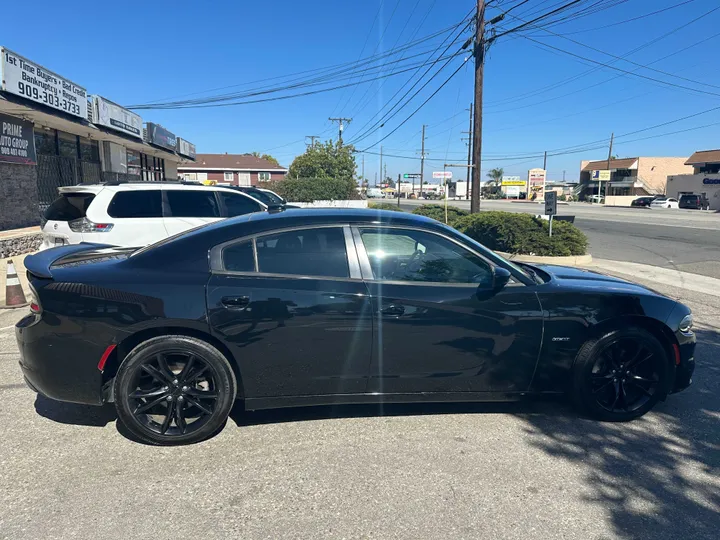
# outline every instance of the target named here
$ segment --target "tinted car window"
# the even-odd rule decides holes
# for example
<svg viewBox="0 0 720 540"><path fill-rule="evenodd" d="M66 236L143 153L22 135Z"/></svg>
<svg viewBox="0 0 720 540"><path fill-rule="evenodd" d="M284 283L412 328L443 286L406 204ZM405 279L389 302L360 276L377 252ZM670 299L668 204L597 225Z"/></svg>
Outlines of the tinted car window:
<svg viewBox="0 0 720 540"><path fill-rule="evenodd" d="M361 236L369 258L374 278L379 280L416 282L471 283L492 285L492 271L490 265L467 250L444 238L427 232L395 229L361 229Z"/></svg>
<svg viewBox="0 0 720 540"><path fill-rule="evenodd" d="M221 216L215 196L215 192L211 190L167 190L167 195L171 217L196 217L201 218L205 217L212 218Z"/></svg>
<svg viewBox="0 0 720 540"><path fill-rule="evenodd" d="M227 212L227 216L230 217L261 211L262 209L258 203L243 195L239 194L221 191L219 194L223 201Z"/></svg>
<svg viewBox="0 0 720 540"><path fill-rule="evenodd" d="M53 202L46 210L44 216L46 220L59 221L70 221L85 217L87 209L95 197L95 195L90 193L70 193L64 194Z"/></svg>
<svg viewBox="0 0 720 540"><path fill-rule="evenodd" d="M320 228L285 232L261 237L256 240L257 248L258 268L260 272L296 275L338 277L343 278L349 277L346 248L343 230L339 228Z"/></svg>
<svg viewBox="0 0 720 540"><path fill-rule="evenodd" d="M223 266L225 270L241 272L253 272L255 269L255 263L252 244L251 240L226 247L223 251Z"/></svg>
<svg viewBox="0 0 720 540"><path fill-rule="evenodd" d="M157 218L162 217L162 199L160 190L139 190L135 191L122 191L115 194L108 208L108 215L115 218Z"/></svg>

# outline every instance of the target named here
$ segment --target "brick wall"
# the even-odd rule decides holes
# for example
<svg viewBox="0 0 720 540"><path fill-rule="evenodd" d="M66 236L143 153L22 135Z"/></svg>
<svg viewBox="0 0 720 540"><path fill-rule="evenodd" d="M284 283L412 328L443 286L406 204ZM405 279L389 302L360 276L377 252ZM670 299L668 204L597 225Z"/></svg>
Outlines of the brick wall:
<svg viewBox="0 0 720 540"><path fill-rule="evenodd" d="M0 230L5 230L39 225L41 217L38 208L37 171L35 166L8 163L0 162Z"/></svg>
<svg viewBox="0 0 720 540"><path fill-rule="evenodd" d="M646 183L656 188L659 193L666 193L667 177L671 175L688 174L692 174L693 170L692 166L683 165L688 158L686 157L639 157L637 176Z"/></svg>

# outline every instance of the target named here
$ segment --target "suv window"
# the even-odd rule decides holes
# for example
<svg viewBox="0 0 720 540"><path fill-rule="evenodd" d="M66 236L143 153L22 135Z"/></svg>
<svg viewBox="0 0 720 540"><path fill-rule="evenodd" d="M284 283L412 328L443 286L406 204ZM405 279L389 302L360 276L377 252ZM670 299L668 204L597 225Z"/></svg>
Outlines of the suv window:
<svg viewBox="0 0 720 540"><path fill-rule="evenodd" d="M170 212L171 217L192 217L201 218L208 217L210 218L221 217L214 191L210 190L166 190Z"/></svg>
<svg viewBox="0 0 720 540"><path fill-rule="evenodd" d="M68 193L62 195L51 204L45 212L44 216L46 220L53 221L71 221L85 217L87 209L95 197L94 193Z"/></svg>
<svg viewBox="0 0 720 540"><path fill-rule="evenodd" d="M115 194L108 207L108 215L114 218L157 218L162 217L162 198L160 190L137 190L133 191L120 191Z"/></svg>
<svg viewBox="0 0 720 540"><path fill-rule="evenodd" d="M262 207L255 201L245 195L223 191L218 191L219 194L222 199L226 209L228 217L232 217L250 213L262 211Z"/></svg>
<svg viewBox="0 0 720 540"><path fill-rule="evenodd" d="M258 266L259 272L309 276L320 276L345 278L349 277L349 272L344 234L342 228L338 227L298 230L264 236L256 239Z"/></svg>
<svg viewBox="0 0 720 540"><path fill-rule="evenodd" d="M492 270L489 264L462 247L440 236L422 231L402 229L361 229L360 234L368 255L374 278L379 280L392 281L457 283L492 284Z"/></svg>

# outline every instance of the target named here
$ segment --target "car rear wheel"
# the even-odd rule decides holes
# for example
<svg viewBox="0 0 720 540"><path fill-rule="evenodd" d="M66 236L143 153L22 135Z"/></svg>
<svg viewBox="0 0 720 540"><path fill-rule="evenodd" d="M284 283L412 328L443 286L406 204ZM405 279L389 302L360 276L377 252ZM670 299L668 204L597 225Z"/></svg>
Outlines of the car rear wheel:
<svg viewBox="0 0 720 540"><path fill-rule="evenodd" d="M641 328L630 328L609 332L600 338L589 341L580 350L574 368L574 399L579 408L591 416L604 421L626 421L642 416L652 408L666 393L671 372L667 354L661 343L650 333Z"/></svg>
<svg viewBox="0 0 720 540"><path fill-rule="evenodd" d="M147 443L159 445L189 444L201 441L213 435L224 425L235 400L237 389L236 378L228 361L216 348L204 341L192 337L171 335L153 338L138 345L127 355L119 369L114 385L115 405L120 420L134 436Z"/></svg>

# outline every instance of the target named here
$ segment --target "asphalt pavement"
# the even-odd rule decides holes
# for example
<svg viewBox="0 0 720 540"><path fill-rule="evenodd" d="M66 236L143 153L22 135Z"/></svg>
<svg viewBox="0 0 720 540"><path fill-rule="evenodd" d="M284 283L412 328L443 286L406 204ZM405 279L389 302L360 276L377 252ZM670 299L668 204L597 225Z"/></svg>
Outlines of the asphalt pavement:
<svg viewBox="0 0 720 540"><path fill-rule="evenodd" d="M576 225L587 235L592 255L597 258L632 262L670 268L720 279L720 213L689 210L604 207L582 203L572 203L558 206L558 214L563 215L574 215ZM544 207L540 204L482 200L481 211L497 210L538 214L543 213ZM401 208L411 211L419 205L430 201L410 201L401 201ZM448 203L469 210L468 201L452 201Z"/></svg>
<svg viewBox="0 0 720 540"><path fill-rule="evenodd" d="M188 447L158 448L132 442L118 424L112 407L97 408L55 402L35 395L22 382L12 326L22 312L0 310L0 537L14 540L124 538L322 538L435 539L440 538L547 539L716 539L720 521L720 298L650 283L656 289L683 300L694 309L698 323L697 368L693 387L668 399L644 418L625 424L601 423L578 417L564 401L534 401L511 405L445 405L303 408L247 414L238 408L222 432L209 441Z"/></svg>

